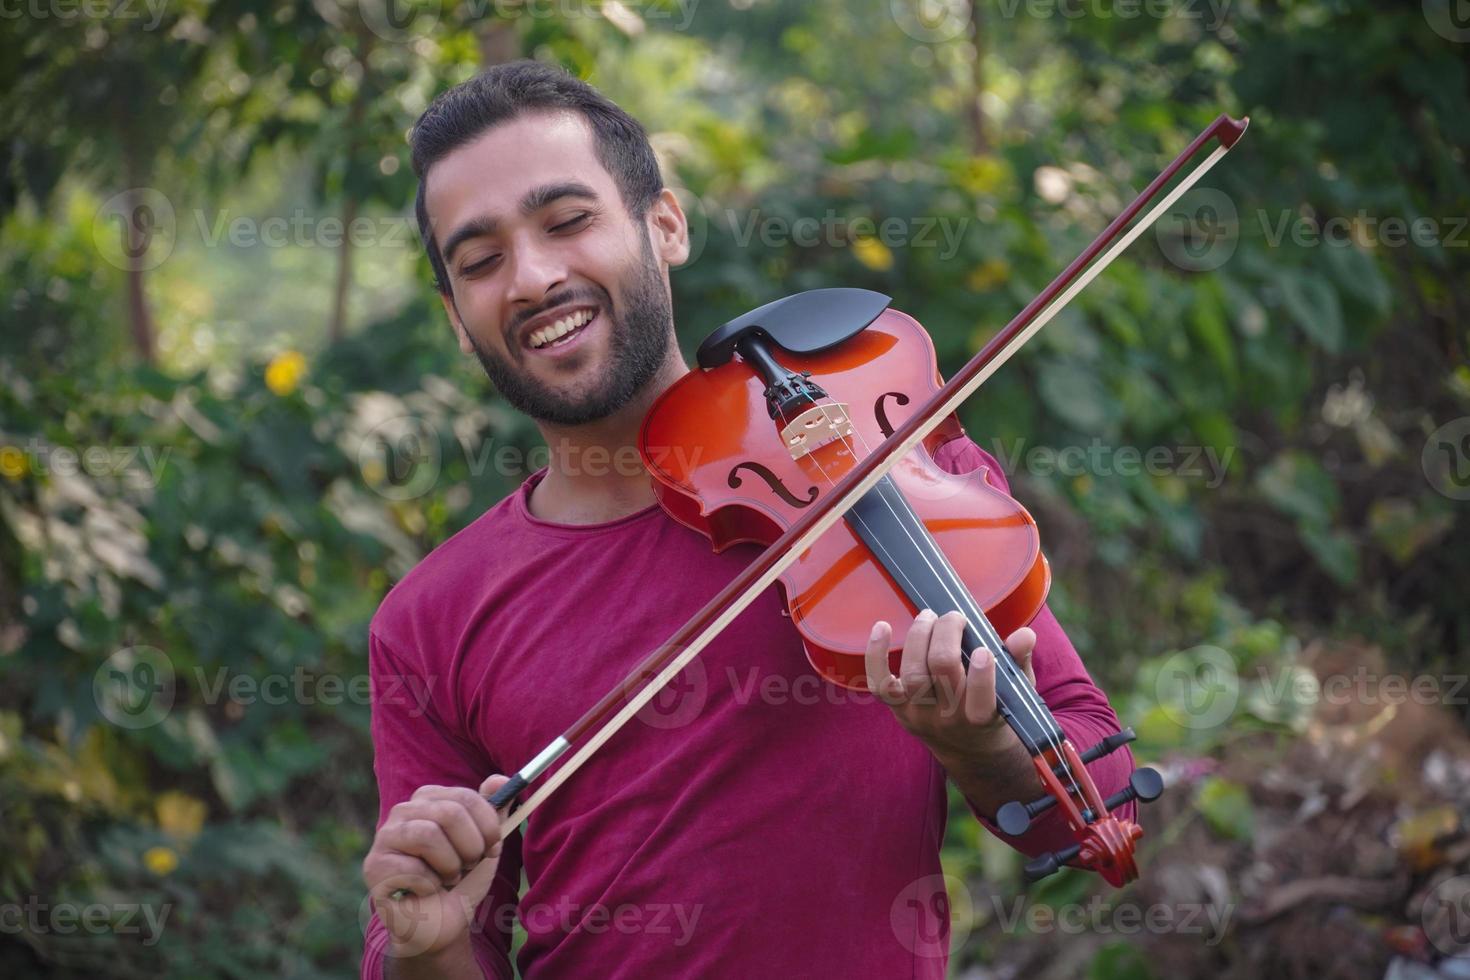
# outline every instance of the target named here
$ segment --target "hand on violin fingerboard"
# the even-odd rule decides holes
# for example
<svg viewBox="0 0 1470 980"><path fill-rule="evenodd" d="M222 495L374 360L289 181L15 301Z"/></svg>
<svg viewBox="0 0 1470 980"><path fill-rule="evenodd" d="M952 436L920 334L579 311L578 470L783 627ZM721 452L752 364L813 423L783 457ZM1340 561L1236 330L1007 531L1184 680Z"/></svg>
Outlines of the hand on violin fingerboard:
<svg viewBox="0 0 1470 980"><path fill-rule="evenodd" d="M938 616L924 609L915 619L904 640L899 676L891 674L888 654L893 630L887 622L877 622L871 632L865 658L868 687L880 700L889 705L905 728L923 741L965 789L960 768L968 772L975 764L1003 760L1018 763L1017 770L1023 776L1029 774L1028 754L997 708L994 657L982 647L974 651L967 671L963 665L961 642L967 620L957 611ZM1006 637L1005 644L1034 687L1035 677L1031 661L1037 638L1034 631L1025 626Z"/></svg>

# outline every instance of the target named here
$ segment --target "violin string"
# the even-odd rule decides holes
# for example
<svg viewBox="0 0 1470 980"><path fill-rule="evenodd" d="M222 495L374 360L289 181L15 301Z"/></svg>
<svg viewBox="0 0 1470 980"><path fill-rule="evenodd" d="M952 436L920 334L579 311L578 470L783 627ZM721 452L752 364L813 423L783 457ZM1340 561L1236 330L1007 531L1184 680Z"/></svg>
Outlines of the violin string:
<svg viewBox="0 0 1470 980"><path fill-rule="evenodd" d="M1059 724L1053 721L1049 724L1043 713L1044 708L1039 696L1016 666L1008 662L1009 655L1004 659L995 651L991 651L999 669L1004 669L1015 686L1024 707L1045 733L1046 742L1057 752L1057 757L1068 780L1080 803L1085 805L1087 801L1077 783L1069 762L1062 751ZM991 626L990 631L998 640L999 635L984 615L941 549L935 548L936 555L958 590L959 598L955 594L955 590L935 566L926 552L887 497L880 492L879 497L941 585L952 602L957 606L961 606L961 598L975 618L969 624L975 628L977 620ZM872 453L862 433L854 425L853 430L863 447L864 453ZM830 485L835 485L819 459L815 463ZM845 436L839 434L838 438L849 452L855 451ZM869 527L859 514L854 516L865 528ZM1033 740L1023 739L1031 743L1029 748L1038 750ZM1002 639L999 644L1004 651L1004 643ZM893 562L896 568L899 563Z"/></svg>
<svg viewBox="0 0 1470 980"><path fill-rule="evenodd" d="M993 658L1015 685L1022 703L1032 718L1045 733L1046 742L1056 750L1064 771L1079 800L1085 803L1085 799L1061 750L1057 732L1052 729L1054 724L1048 724L1045 718L1038 710L1039 697L1031 690L1029 682L1012 665L993 653ZM935 565L886 496L879 492L880 499L894 517L896 522L937 580L952 603L964 614L964 610L957 607L969 604L971 613L982 621L987 622L960 581L957 573L939 553L944 567L959 588L960 596L956 596L951 584ZM917 593L913 583L902 571L901 565L891 555L878 537L873 535L874 540L909 586ZM1040 747L1022 731L1016 731L1028 744L1028 750L1037 756L1041 752ZM817 468L830 487L836 485L819 459L814 457ZM850 510L843 517L851 516L867 530L871 530L860 514L855 514ZM839 434L838 438L846 448L856 456L856 452L846 436ZM865 452L870 451L862 434L854 428L859 440L863 442ZM971 619L970 626L976 626L975 621Z"/></svg>

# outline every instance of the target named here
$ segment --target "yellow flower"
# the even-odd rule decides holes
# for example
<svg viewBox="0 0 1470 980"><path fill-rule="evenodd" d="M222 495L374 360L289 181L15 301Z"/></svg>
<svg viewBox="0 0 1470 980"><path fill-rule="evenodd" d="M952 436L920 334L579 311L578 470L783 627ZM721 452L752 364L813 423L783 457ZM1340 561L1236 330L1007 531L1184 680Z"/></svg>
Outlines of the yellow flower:
<svg viewBox="0 0 1470 980"><path fill-rule="evenodd" d="M986 292L1004 283L1009 279L1010 271L1009 265L1004 260L991 258L985 261L970 272L967 278L967 287L974 292Z"/></svg>
<svg viewBox="0 0 1470 980"><path fill-rule="evenodd" d="M159 826L170 835L187 840L195 837L201 830L207 811L206 805L203 801L180 792L170 791L162 794L156 801L155 808Z"/></svg>
<svg viewBox="0 0 1470 980"><path fill-rule="evenodd" d="M294 350L287 350L275 356L268 365L265 372L265 383L278 396L286 396L296 389L306 372L307 363L304 355Z"/></svg>
<svg viewBox="0 0 1470 980"><path fill-rule="evenodd" d="M0 476L13 481L18 481L29 472L28 461L24 452L19 447L7 446L0 449Z"/></svg>
<svg viewBox="0 0 1470 980"><path fill-rule="evenodd" d="M155 846L146 851L143 856L143 860L146 867L155 874L161 876L171 873L178 867L179 861L178 856L175 851L170 848L161 846Z"/></svg>
<svg viewBox="0 0 1470 980"><path fill-rule="evenodd" d="M872 237L862 237L855 240L853 244L854 253L859 261L868 268L877 271L887 271L893 266L893 256L887 246L877 239Z"/></svg>

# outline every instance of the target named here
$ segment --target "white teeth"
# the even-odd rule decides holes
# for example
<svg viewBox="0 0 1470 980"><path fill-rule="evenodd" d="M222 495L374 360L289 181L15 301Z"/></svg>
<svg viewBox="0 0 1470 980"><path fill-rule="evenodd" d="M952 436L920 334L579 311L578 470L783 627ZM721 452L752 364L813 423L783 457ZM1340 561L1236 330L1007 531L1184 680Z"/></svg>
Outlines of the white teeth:
<svg viewBox="0 0 1470 980"><path fill-rule="evenodd" d="M580 310L566 317L560 319L550 326L541 328L534 332L528 339L529 345L533 348L539 348L555 341L573 330L583 326L593 318L595 311L589 310Z"/></svg>

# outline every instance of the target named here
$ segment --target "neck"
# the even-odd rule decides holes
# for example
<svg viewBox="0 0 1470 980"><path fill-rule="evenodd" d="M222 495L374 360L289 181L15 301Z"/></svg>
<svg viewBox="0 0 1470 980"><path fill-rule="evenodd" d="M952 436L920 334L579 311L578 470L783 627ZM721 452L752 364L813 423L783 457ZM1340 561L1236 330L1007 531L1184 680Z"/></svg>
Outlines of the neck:
<svg viewBox="0 0 1470 980"><path fill-rule="evenodd" d="M537 423L550 452L546 476L534 487L528 505L536 518L558 523L589 524L615 520L656 503L651 483L638 451L638 436L641 423L655 399L689 370L675 345L658 374L622 409L603 419L576 427Z"/></svg>

